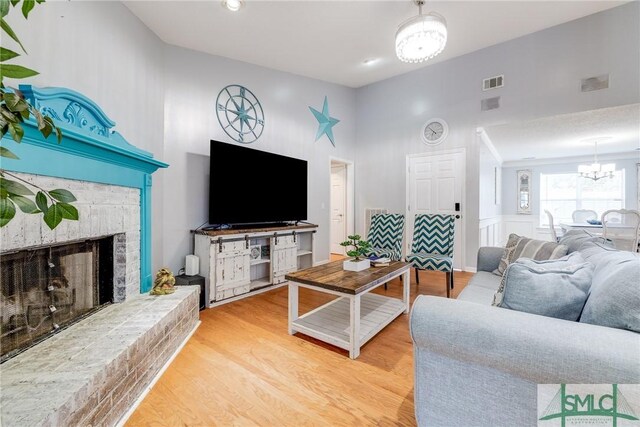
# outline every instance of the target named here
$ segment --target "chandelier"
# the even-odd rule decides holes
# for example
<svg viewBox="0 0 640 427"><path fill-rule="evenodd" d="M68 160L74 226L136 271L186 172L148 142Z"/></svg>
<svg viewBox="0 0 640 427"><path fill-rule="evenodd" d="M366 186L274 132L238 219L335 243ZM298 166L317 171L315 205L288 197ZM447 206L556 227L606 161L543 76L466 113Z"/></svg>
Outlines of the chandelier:
<svg viewBox="0 0 640 427"><path fill-rule="evenodd" d="M397 56L401 61L411 63L419 63L434 57L440 53L445 47L447 40L447 28L445 18L434 12L422 15L422 7L425 0L413 0L419 9L419 14L407 20L400 25L397 31L395 39L396 52Z"/></svg>
<svg viewBox="0 0 640 427"><path fill-rule="evenodd" d="M596 181L606 177L613 178L613 174L615 171L615 163L604 164L600 164L598 161L597 142L598 141L594 142L595 148L594 161L592 164L584 165L579 165L578 170L580 177L587 178Z"/></svg>

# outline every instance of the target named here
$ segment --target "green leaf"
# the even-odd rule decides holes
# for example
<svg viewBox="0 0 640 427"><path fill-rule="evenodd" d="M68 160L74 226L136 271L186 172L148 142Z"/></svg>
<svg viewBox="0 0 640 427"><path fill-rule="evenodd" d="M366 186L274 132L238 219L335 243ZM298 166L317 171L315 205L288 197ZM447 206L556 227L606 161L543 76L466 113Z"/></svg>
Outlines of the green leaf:
<svg viewBox="0 0 640 427"><path fill-rule="evenodd" d="M24 14L25 19L28 19L29 12L34 8L35 4L35 0L23 0L22 10L23 16Z"/></svg>
<svg viewBox="0 0 640 427"><path fill-rule="evenodd" d="M7 198L0 198L0 227L4 227L6 225L12 220L15 215L16 211L15 206L12 201Z"/></svg>
<svg viewBox="0 0 640 427"><path fill-rule="evenodd" d="M4 17L0 17L0 29L1 29L15 41L19 44L25 54L26 52L27 54L26 50L15 33L13 31L9 25L3 18Z"/></svg>
<svg viewBox="0 0 640 427"><path fill-rule="evenodd" d="M65 219L70 220L78 220L79 216L77 208L72 205L65 203L60 203L56 204L56 206L62 213L62 217Z"/></svg>
<svg viewBox="0 0 640 427"><path fill-rule="evenodd" d="M4 17L9 13L10 7L10 1L8 0L0 0L0 17Z"/></svg>
<svg viewBox="0 0 640 427"><path fill-rule="evenodd" d="M3 62L19 56L19 54L11 50L7 49L3 47L0 47L0 62ZM0 0L4 2L6 0Z"/></svg>
<svg viewBox="0 0 640 427"><path fill-rule="evenodd" d="M8 109L12 112L19 112L29 109L29 104L21 97L15 93L6 93L4 96L4 100Z"/></svg>
<svg viewBox="0 0 640 427"><path fill-rule="evenodd" d="M54 189L56 190L49 191L50 196L51 196L55 199L60 202L66 203L70 203L75 201L77 200L73 194L69 191L65 189Z"/></svg>
<svg viewBox="0 0 640 427"><path fill-rule="evenodd" d="M55 229L59 225L63 218L63 212L61 208L60 208L58 204L54 204L44 213L44 221L51 230Z"/></svg>
<svg viewBox="0 0 640 427"><path fill-rule="evenodd" d="M36 3L40 4L45 2L45 0L36 0Z"/></svg>
<svg viewBox="0 0 640 427"><path fill-rule="evenodd" d="M26 197L22 196L14 195L9 195L9 198L19 207L22 212L29 214L39 213L40 212L37 207L35 203L30 199Z"/></svg>
<svg viewBox="0 0 640 427"><path fill-rule="evenodd" d="M36 194L35 201L37 206L39 210L45 213L47 212L48 208L48 204L46 195L41 191L40 191Z"/></svg>
<svg viewBox="0 0 640 427"><path fill-rule="evenodd" d="M34 193L21 183L5 178L0 178L0 187L4 188L8 193L15 195L20 195L24 196L33 195Z"/></svg>
<svg viewBox="0 0 640 427"><path fill-rule="evenodd" d="M6 198L10 195L9 194L5 189L0 187L0 198Z"/></svg>
<svg viewBox="0 0 640 427"><path fill-rule="evenodd" d="M14 6L20 2L20 0L11 0L12 7L13 6Z"/></svg>
<svg viewBox="0 0 640 427"><path fill-rule="evenodd" d="M19 159L19 157L13 153L13 152L6 148L0 146L0 157L3 157L13 159Z"/></svg>
<svg viewBox="0 0 640 427"><path fill-rule="evenodd" d="M34 76L40 74L36 71L19 65L9 64L0 64L0 75L4 77L18 79L22 79Z"/></svg>
<svg viewBox="0 0 640 427"><path fill-rule="evenodd" d="M16 114L15 114L7 109L5 105L1 105L0 108L0 113L5 121L9 123L17 123L20 121L16 118Z"/></svg>
<svg viewBox="0 0 640 427"><path fill-rule="evenodd" d="M14 140L19 143L20 143L22 138L24 135L24 130L20 124L18 123L10 123L9 126L9 132Z"/></svg>

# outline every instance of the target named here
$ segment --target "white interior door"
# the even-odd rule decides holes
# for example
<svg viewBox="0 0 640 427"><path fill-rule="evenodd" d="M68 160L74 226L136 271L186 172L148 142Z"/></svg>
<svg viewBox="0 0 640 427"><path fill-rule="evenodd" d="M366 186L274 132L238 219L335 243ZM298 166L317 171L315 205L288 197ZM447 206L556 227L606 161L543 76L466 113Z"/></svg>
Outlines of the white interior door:
<svg viewBox="0 0 640 427"><path fill-rule="evenodd" d="M413 234L413 230L415 215L423 213L457 215L455 227L454 254L454 269L461 269L464 265L463 253L464 241L463 189L465 177L465 152L462 150L453 152L433 153L416 155L408 157L407 194L407 254L410 250Z"/></svg>
<svg viewBox="0 0 640 427"><path fill-rule="evenodd" d="M345 219L346 209L346 186L347 174L346 165L339 165L331 167L331 191L330 200L331 222L331 253L344 254L344 248L339 244L346 240L346 223Z"/></svg>

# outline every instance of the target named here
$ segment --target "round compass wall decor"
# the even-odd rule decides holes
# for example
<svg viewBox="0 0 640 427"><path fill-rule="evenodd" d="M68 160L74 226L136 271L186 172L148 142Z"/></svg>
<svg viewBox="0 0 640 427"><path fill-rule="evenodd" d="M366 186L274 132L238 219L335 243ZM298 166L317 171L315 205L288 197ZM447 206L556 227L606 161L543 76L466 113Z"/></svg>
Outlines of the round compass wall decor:
<svg viewBox="0 0 640 427"><path fill-rule="evenodd" d="M241 143L251 143L257 140L262 134L264 127L264 113L259 101L251 91L240 85L229 85L222 89L218 95L216 102L216 111L219 122L225 132L234 140Z"/></svg>

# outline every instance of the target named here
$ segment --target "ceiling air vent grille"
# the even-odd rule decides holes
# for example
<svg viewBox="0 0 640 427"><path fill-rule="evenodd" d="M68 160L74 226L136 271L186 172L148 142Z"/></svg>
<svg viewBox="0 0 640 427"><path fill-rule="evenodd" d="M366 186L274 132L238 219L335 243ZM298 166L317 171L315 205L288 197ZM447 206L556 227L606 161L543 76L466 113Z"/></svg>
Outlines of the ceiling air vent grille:
<svg viewBox="0 0 640 427"><path fill-rule="evenodd" d="M581 81L581 91L586 92L600 90L609 88L609 74L606 74L587 78L583 78Z"/></svg>
<svg viewBox="0 0 640 427"><path fill-rule="evenodd" d="M487 111L497 109L500 107L500 98L499 96L497 97L481 99L481 111Z"/></svg>
<svg viewBox="0 0 640 427"><path fill-rule="evenodd" d="M487 78L483 80L483 91L485 91L493 89L500 88L504 86L504 75L500 75L493 77Z"/></svg>

